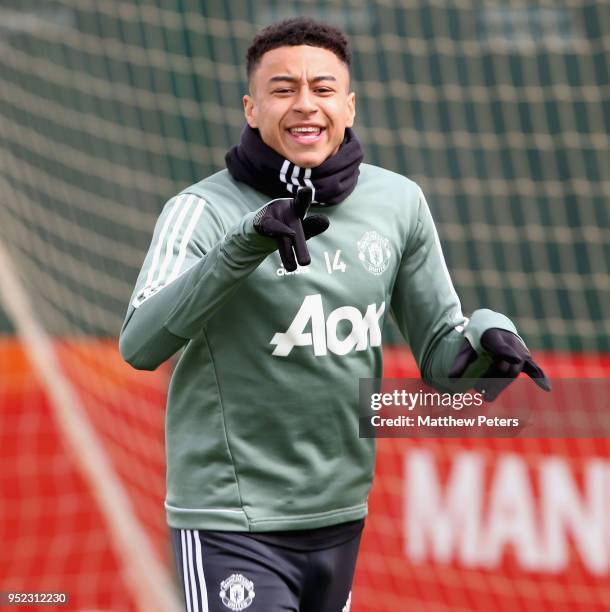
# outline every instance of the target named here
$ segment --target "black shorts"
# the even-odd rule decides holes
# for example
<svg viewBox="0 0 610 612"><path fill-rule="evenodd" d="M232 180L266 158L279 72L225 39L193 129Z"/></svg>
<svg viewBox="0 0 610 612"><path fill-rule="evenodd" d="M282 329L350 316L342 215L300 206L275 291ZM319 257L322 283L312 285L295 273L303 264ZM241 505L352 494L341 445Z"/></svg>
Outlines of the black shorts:
<svg viewBox="0 0 610 612"><path fill-rule="evenodd" d="M185 599L185 611L190 612L221 612L246 610L250 612L350 612L351 588L364 521L356 521L337 526L303 531L263 533L226 532L179 529L171 528L172 544Z"/></svg>

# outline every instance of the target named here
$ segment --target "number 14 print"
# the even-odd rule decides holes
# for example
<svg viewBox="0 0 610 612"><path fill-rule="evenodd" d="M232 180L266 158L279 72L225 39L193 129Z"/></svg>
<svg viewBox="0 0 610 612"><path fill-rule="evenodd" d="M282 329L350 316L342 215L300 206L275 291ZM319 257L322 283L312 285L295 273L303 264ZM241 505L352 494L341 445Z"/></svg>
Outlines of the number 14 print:
<svg viewBox="0 0 610 612"><path fill-rule="evenodd" d="M329 252L325 251L324 254L326 265L327 271L330 275L335 271L345 272L346 268L346 264L340 260L341 250L337 250L334 255L331 265L331 258Z"/></svg>

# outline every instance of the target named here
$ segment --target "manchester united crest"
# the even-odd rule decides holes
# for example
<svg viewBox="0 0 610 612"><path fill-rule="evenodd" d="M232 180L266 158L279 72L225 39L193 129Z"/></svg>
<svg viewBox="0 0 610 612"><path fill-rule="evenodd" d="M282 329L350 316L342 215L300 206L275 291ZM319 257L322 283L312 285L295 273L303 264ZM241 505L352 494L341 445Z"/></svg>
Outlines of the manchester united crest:
<svg viewBox="0 0 610 612"><path fill-rule="evenodd" d="M357 243L358 253L358 257L365 268L371 273L375 275L381 275L388 267L391 255L389 240L375 231L366 231Z"/></svg>
<svg viewBox="0 0 610 612"><path fill-rule="evenodd" d="M236 611L242 611L249 607L253 602L255 595L254 586L253 582L241 574L233 574L220 584L220 591L219 596L222 602L228 609Z"/></svg>

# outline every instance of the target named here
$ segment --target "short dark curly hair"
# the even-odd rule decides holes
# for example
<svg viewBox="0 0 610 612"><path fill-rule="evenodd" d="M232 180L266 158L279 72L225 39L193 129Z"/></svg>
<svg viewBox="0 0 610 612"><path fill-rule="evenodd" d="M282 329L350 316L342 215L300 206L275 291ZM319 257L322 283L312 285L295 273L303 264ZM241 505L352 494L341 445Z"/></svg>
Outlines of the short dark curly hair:
<svg viewBox="0 0 610 612"><path fill-rule="evenodd" d="M351 53L348 40L344 33L337 28L310 18L297 17L283 20L268 26L256 35L247 51L246 57L247 61L247 76L249 80L264 54L269 51L279 47L305 45L320 47L331 51L349 67L351 63Z"/></svg>

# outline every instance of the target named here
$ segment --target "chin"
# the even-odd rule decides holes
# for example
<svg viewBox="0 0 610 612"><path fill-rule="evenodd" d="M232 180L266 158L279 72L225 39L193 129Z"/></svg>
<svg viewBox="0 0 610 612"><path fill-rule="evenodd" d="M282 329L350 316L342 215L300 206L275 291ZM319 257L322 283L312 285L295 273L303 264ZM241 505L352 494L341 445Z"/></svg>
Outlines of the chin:
<svg viewBox="0 0 610 612"><path fill-rule="evenodd" d="M305 168L313 168L318 166L322 164L328 156L320 153L315 153L311 152L313 153L308 153L292 155L287 158L291 161L296 165Z"/></svg>

